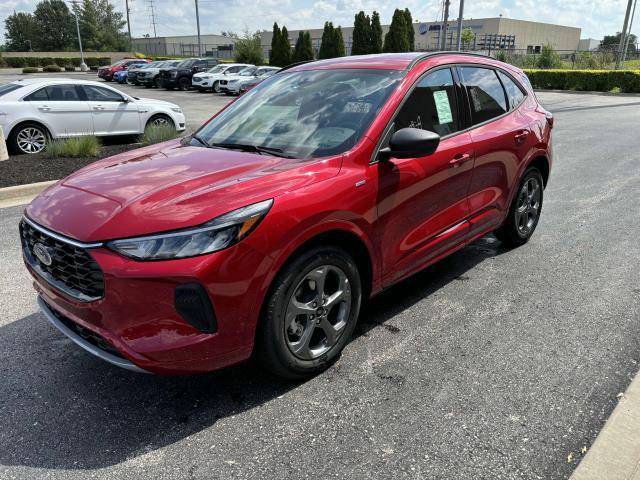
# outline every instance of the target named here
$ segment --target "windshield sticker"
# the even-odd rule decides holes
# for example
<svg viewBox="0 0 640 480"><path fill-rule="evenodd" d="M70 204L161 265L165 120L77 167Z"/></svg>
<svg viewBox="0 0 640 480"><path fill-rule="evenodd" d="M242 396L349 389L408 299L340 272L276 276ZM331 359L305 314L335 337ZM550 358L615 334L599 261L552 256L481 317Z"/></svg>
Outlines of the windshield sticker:
<svg viewBox="0 0 640 480"><path fill-rule="evenodd" d="M344 107L343 113L361 113L365 114L370 112L372 105L371 103L361 102L347 102Z"/></svg>
<svg viewBox="0 0 640 480"><path fill-rule="evenodd" d="M439 91L434 91L433 95L436 107L439 123L442 124L451 123L453 120L453 118L449 101L447 92L444 89Z"/></svg>

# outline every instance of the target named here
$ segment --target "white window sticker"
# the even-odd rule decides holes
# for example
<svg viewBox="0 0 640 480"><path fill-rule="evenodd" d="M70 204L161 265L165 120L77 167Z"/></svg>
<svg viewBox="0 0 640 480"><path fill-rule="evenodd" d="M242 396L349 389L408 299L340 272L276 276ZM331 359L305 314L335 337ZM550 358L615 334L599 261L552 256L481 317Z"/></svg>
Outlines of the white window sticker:
<svg viewBox="0 0 640 480"><path fill-rule="evenodd" d="M439 123L442 124L451 123L453 120L453 118L447 92L444 89L439 91L434 91L433 94L437 112Z"/></svg>

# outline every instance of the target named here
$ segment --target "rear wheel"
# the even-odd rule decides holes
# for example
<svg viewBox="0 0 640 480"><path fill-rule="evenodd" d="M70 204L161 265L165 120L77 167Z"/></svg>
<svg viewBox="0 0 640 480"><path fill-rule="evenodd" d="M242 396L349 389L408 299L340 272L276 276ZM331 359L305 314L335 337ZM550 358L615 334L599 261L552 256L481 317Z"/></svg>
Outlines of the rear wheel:
<svg viewBox="0 0 640 480"><path fill-rule="evenodd" d="M288 264L276 279L264 311L257 340L257 352L263 366L277 376L293 379L308 377L325 369L338 357L352 334L360 311L362 292L360 276L355 262L348 253L337 247L317 247L301 254Z"/></svg>
<svg viewBox="0 0 640 480"><path fill-rule="evenodd" d="M45 149L49 136L47 129L38 123L29 122L19 125L12 130L8 138L9 148L12 152L22 154L28 154L39 153Z"/></svg>
<svg viewBox="0 0 640 480"><path fill-rule="evenodd" d="M533 234L540 218L543 200L543 179L539 170L534 167L530 167L525 173L520 183L517 191L513 200L506 220L502 227L501 227L494 232L496 237L508 246L515 247L525 244Z"/></svg>

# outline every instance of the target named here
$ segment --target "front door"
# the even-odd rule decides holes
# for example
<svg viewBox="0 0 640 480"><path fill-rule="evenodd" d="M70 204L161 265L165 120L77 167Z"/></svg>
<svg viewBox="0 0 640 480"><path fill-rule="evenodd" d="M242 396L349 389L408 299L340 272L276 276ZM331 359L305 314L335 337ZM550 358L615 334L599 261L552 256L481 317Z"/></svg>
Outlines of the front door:
<svg viewBox="0 0 640 480"><path fill-rule="evenodd" d="M40 118L46 124L54 138L91 134L93 130L91 113L87 102L81 97L73 84L54 84L40 89L32 93L22 100L28 102L36 118Z"/></svg>
<svg viewBox="0 0 640 480"><path fill-rule="evenodd" d="M82 85L87 98L88 103L93 119L93 126L96 135L113 135L136 134L141 133L141 120L137 105L133 102L126 102L124 96L118 92L109 88L91 85Z"/></svg>
<svg viewBox="0 0 640 480"><path fill-rule="evenodd" d="M382 148L395 130L408 127L419 128L437 133L441 136L441 143L434 154L419 158L379 160L375 165L378 176L378 237L383 259L383 285L387 286L402 277L423 268L425 264L464 241L468 228L466 220L468 213L467 195L473 168L473 152L470 135L466 132L461 132L460 105L460 94L450 68L442 68L428 73L420 79L393 121Z"/></svg>

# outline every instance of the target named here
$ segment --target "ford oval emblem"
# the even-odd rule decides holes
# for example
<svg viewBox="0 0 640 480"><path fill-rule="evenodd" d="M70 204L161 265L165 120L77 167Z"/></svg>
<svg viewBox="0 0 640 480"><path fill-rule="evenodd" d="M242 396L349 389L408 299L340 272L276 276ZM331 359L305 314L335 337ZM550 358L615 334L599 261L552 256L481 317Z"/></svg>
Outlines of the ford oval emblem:
<svg viewBox="0 0 640 480"><path fill-rule="evenodd" d="M38 258L40 262L46 266L51 266L52 262L52 257L50 253L48 248L44 245L40 243L35 243L33 246L33 251L34 255Z"/></svg>

